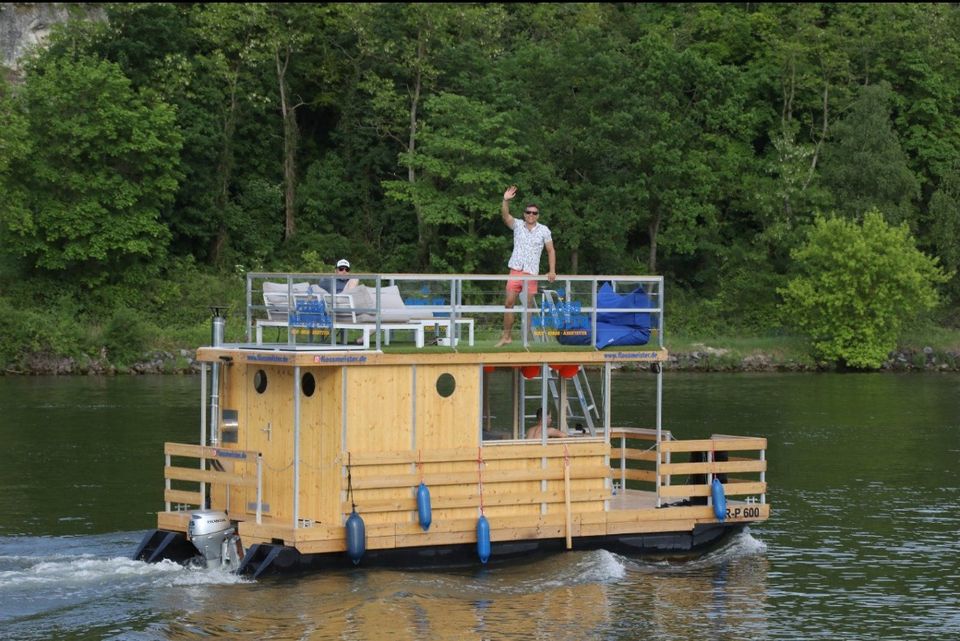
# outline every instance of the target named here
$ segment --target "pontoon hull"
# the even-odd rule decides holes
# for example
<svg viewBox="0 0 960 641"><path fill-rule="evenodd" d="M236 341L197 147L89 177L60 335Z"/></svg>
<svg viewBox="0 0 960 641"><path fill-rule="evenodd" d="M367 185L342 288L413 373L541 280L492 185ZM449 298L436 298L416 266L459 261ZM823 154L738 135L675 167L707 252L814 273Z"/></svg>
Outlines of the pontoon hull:
<svg viewBox="0 0 960 641"><path fill-rule="evenodd" d="M744 523L697 525L692 532L673 532L576 538L573 550L580 551L603 549L626 556L679 556L702 553L744 528ZM276 574L353 567L354 565L345 552L302 554L292 547L273 544L255 544L247 550L237 572L255 578L265 574ZM475 544L449 545L368 550L358 565L364 567L399 567L419 569L480 566ZM198 553L181 532L154 530L147 534L133 558L153 562L169 559L181 563L190 562ZM492 547L490 563L531 558L535 556L565 551L565 540L560 538L496 542ZM159 550L148 544L152 541L165 541L172 538L173 543Z"/></svg>

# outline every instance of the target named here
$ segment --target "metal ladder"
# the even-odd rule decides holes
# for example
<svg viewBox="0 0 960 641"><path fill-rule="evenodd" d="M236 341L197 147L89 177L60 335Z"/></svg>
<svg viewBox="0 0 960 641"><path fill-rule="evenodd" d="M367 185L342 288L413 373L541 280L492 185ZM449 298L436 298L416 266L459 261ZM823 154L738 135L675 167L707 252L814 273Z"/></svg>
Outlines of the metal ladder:
<svg viewBox="0 0 960 641"><path fill-rule="evenodd" d="M580 367L575 376L571 378L576 395L576 402L580 410L579 414L574 411L574 404L568 397L566 407L567 412L566 421L568 426L580 422L585 424L591 435L595 435L596 423L601 417L584 368ZM553 319L557 327L561 314L558 308L558 303L563 301L555 290L543 290L540 311L540 331L534 334L535 343L547 343L550 339L545 330L551 324L544 322L548 319ZM542 375L523 380L523 401L541 399L540 391ZM559 411L560 395L558 389L559 373L548 367L548 388L553 407ZM531 393L530 386L534 388L535 393Z"/></svg>

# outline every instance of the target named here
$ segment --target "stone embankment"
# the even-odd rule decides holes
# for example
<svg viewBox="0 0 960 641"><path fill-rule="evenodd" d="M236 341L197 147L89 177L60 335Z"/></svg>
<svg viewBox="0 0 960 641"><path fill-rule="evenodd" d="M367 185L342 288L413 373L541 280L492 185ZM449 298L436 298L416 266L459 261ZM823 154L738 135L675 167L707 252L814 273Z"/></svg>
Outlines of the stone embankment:
<svg viewBox="0 0 960 641"><path fill-rule="evenodd" d="M682 371L739 372L796 372L841 371L836 365L819 363L808 357L798 358L755 351L745 355L729 348L698 347L690 351L671 353L665 369ZM928 346L920 349L904 348L893 351L881 366L881 371L928 371L960 371L960 351L938 351Z"/></svg>
<svg viewBox="0 0 960 641"><path fill-rule="evenodd" d="M8 368L5 373L11 375L106 375L129 374L135 375L146 374L184 374L199 373L199 366L195 359L194 350L180 349L173 351L157 351L148 353L139 361L129 366L119 366L111 363L103 351L97 358L83 357L76 359L69 357L57 357L41 354L35 354L28 358L21 369Z"/></svg>

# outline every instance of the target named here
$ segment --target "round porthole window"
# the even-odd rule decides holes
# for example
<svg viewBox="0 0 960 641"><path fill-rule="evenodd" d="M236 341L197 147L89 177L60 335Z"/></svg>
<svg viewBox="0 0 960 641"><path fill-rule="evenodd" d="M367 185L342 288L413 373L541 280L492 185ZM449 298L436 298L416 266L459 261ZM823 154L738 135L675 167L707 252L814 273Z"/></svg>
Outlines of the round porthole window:
<svg viewBox="0 0 960 641"><path fill-rule="evenodd" d="M301 383L301 389L303 394L308 397L311 397L314 393L316 389L316 381L314 375L311 373L306 373L302 376Z"/></svg>
<svg viewBox="0 0 960 641"><path fill-rule="evenodd" d="M254 387L257 393L262 394L264 393L267 387L267 377L266 373L262 370L258 370L255 374L253 379Z"/></svg>
<svg viewBox="0 0 960 641"><path fill-rule="evenodd" d="M450 396L454 393L456 386L456 380L450 373L444 373L439 376L436 382L436 389L438 394L442 397L446 398Z"/></svg>

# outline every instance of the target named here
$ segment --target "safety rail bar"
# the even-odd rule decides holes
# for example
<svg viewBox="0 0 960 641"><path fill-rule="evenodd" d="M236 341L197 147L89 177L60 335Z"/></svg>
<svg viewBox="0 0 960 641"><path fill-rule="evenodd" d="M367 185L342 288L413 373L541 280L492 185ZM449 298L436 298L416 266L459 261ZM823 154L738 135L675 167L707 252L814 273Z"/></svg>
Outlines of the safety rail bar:
<svg viewBox="0 0 960 641"><path fill-rule="evenodd" d="M256 523L262 523L263 484L262 478L263 466L262 453L254 451L229 449L170 442L166 442L164 446L165 462L164 474L165 484L164 498L166 511L171 511L171 503L189 504L204 508L207 504L207 485L221 484L227 487L227 509L229 509L229 490L231 486L248 487L256 487ZM248 461L252 458L256 461L256 477L251 479L247 474L227 472L218 461ZM200 459L199 469L190 467L174 466L172 460L173 456ZM194 482L200 484L200 490L196 492L172 489L172 481ZM217 462L221 469L205 469L208 460Z"/></svg>
<svg viewBox="0 0 960 641"><path fill-rule="evenodd" d="M611 448L610 458L612 468L619 471L619 485L613 489L626 488L627 480L648 483L655 486L657 481L656 466L657 430L649 428L637 428L615 427L610 430ZM630 441L642 441L652 443L648 446L640 448L634 445L630 445ZM671 431L661 430L661 437L664 441L672 439ZM669 453L661 453L661 461L669 462ZM619 461L615 467L614 461Z"/></svg>
<svg viewBox="0 0 960 641"><path fill-rule="evenodd" d="M649 313L656 317L652 330L656 330L658 345L663 349L664 298L663 277L630 275L577 275L563 276L551 283L543 276L471 275L455 274L351 273L349 278L364 281L373 281L375 306L371 308L350 308L351 312L375 314L376 348L380 348L381 303L380 294L383 287L401 283L447 283L449 301L443 304L417 305L421 311L448 314L452 322L466 313L520 313L523 345L527 347L529 339L528 316L535 308L527 305L530 282L541 286L561 284L570 292L572 283L586 283L590 285L589 304L579 306L579 312L590 316L591 336L596 336L597 313ZM288 314L297 313L293 286L295 282L314 283L321 287L332 285L339 276L326 273L264 272L248 272L246 276L246 341L252 341L257 312L266 312L267 306L254 301L254 293L261 290L253 285L258 281L285 281L288 286ZM522 291L515 308L509 308L504 305L464 304L464 284L521 281ZM649 307L614 308L598 307L597 297L599 286L603 283L634 283L644 286L648 297L655 300L656 304ZM330 343L336 345L337 314L348 310L338 305L335 296L330 311Z"/></svg>

